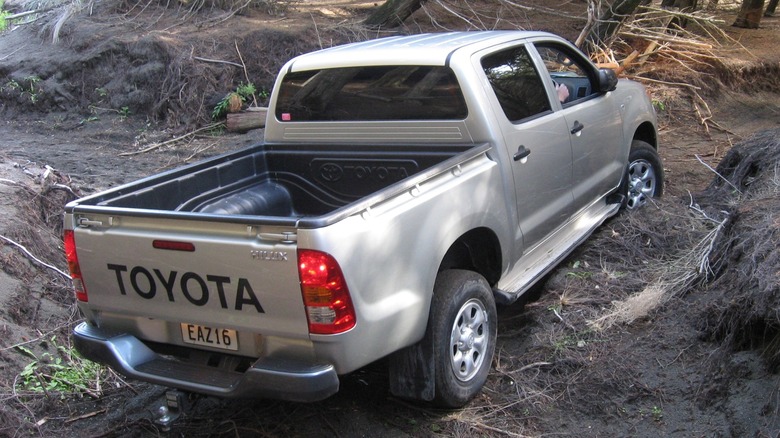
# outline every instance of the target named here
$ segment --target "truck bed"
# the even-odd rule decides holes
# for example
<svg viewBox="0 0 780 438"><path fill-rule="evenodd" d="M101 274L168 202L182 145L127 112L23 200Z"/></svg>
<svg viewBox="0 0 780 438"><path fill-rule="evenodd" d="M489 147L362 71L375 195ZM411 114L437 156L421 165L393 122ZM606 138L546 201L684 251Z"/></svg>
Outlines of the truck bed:
<svg viewBox="0 0 780 438"><path fill-rule="evenodd" d="M227 220L234 216L247 216L278 223L293 221L300 227L325 225L341 218L343 214L331 217L336 210L346 214L361 206L359 201L374 202L410 187L427 177L487 149L487 145L397 145L364 146L259 144L237 152L230 153L177 169L83 199L68 206L83 211L98 210L104 213L111 211L126 215L151 214L176 217L198 215L200 219Z"/></svg>

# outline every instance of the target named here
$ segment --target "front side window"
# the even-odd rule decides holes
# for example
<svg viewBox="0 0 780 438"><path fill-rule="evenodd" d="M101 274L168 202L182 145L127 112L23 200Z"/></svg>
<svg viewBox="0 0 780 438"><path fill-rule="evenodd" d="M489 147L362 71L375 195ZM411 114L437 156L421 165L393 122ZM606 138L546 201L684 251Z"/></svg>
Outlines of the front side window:
<svg viewBox="0 0 780 438"><path fill-rule="evenodd" d="M515 122L546 113L551 111L550 103L541 79L525 47L520 46L501 51L482 58L481 65L506 116L510 121Z"/></svg>
<svg viewBox="0 0 780 438"><path fill-rule="evenodd" d="M576 101L590 96L594 93L596 89L593 85L592 79L589 75L589 70L583 60L577 58L566 52L563 48L553 45L546 45L538 44L536 48L556 86L562 85L568 88L568 95L566 99L562 100L564 104Z"/></svg>
<svg viewBox="0 0 780 438"><path fill-rule="evenodd" d="M396 120L463 120L468 114L465 100L454 73L450 68L441 66L370 66L302 71L285 74L276 103L276 118L282 122L293 121L373 121Z"/></svg>

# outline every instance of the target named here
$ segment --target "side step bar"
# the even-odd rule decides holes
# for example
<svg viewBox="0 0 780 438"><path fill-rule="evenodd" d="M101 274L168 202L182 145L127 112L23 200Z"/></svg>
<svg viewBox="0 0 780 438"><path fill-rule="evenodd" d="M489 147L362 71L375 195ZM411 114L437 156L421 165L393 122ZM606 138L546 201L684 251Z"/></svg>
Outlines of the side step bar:
<svg viewBox="0 0 780 438"><path fill-rule="evenodd" d="M604 221L618 212L620 208L621 203L608 203L606 198L593 204L584 211L575 219L561 228L557 232L524 255L515 265L512 271L501 279L493 289L494 296L497 304L509 305L515 302L537 282L564 260L572 251L589 237Z"/></svg>

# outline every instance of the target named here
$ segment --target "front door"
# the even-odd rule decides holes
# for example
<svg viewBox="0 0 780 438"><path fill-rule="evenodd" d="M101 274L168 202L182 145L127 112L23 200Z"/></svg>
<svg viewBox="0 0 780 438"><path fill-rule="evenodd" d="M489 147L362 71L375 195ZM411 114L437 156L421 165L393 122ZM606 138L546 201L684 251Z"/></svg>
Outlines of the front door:
<svg viewBox="0 0 780 438"><path fill-rule="evenodd" d="M566 120L572 147L572 178L573 212L580 211L614 190L617 186L625 168L626 157L624 156L622 122L619 108L612 93L598 91L598 72L592 64L571 48L560 43L546 41L537 43L535 47L548 74L555 85L567 87L568 96L560 102L562 109L561 113Z"/></svg>

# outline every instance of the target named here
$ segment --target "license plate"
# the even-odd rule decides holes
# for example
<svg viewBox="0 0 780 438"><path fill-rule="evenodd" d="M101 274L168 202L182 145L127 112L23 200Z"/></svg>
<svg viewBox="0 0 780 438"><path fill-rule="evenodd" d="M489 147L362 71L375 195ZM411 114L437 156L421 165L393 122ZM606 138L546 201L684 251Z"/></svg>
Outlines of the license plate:
<svg viewBox="0 0 780 438"><path fill-rule="evenodd" d="M182 338L185 343L229 350L238 350L237 331L229 329L209 327L193 324L181 323Z"/></svg>

